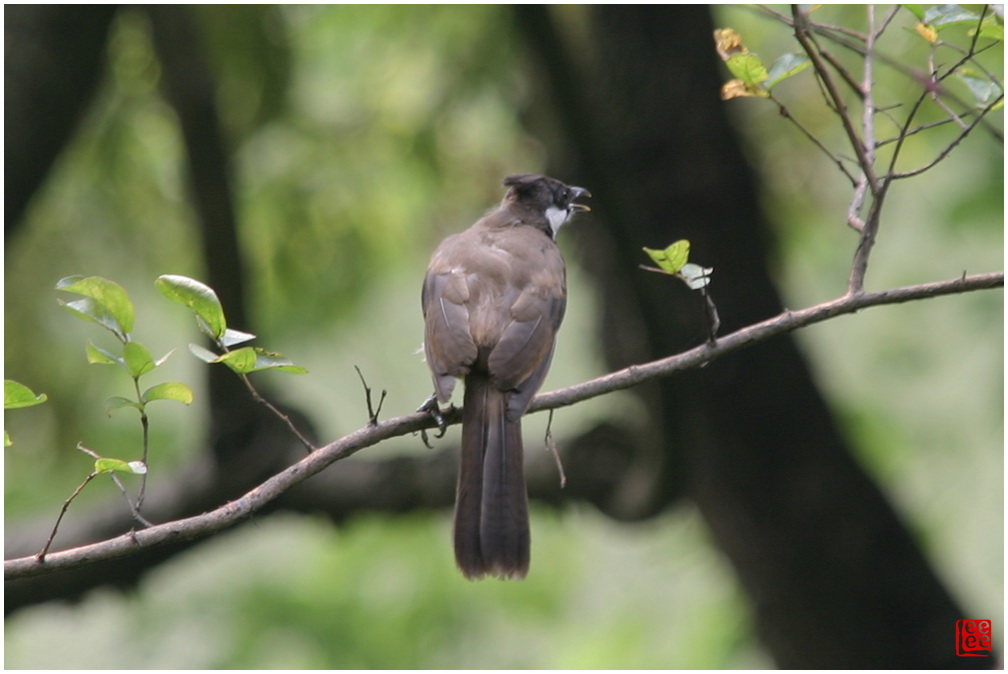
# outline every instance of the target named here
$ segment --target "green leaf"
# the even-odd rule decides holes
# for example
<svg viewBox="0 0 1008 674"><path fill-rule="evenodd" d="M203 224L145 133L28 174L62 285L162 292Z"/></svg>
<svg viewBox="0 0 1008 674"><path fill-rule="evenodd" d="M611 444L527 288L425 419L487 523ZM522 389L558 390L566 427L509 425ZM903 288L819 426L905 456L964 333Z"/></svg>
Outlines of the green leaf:
<svg viewBox="0 0 1008 674"><path fill-rule="evenodd" d="M138 378L143 375L155 369L156 365L151 355L147 349L137 342L128 342L124 347L124 360L130 373L134 378Z"/></svg>
<svg viewBox="0 0 1008 674"><path fill-rule="evenodd" d="M17 409L34 406L42 403L47 400L46 394L36 394L27 387L13 380L8 380L4 379L4 391L5 395L4 404L4 409ZM12 445L9 434L5 428L4 433L4 447L8 447Z"/></svg>
<svg viewBox="0 0 1008 674"><path fill-rule="evenodd" d="M740 80L749 87L762 88L762 84L769 78L767 70L757 55L749 52L740 52L731 55L725 62L732 75Z"/></svg>
<svg viewBox="0 0 1008 674"><path fill-rule="evenodd" d="M267 351L259 347L244 347L218 357L215 361L223 363L237 373L244 374L267 369L274 369L295 374L302 374L307 373L306 369L296 365L280 353Z"/></svg>
<svg viewBox="0 0 1008 674"><path fill-rule="evenodd" d="M184 384L177 382L165 382L148 388L142 395L142 399L145 403L155 400L171 400L180 402L187 405L192 404L194 397L192 390Z"/></svg>
<svg viewBox="0 0 1008 674"><path fill-rule="evenodd" d="M224 354L216 358L215 362L223 363L237 373L249 373L255 370L255 366L257 358L255 351L253 347L245 347Z"/></svg>
<svg viewBox="0 0 1008 674"><path fill-rule="evenodd" d="M157 278L155 282L156 287L169 299L189 307L205 324L208 334L215 340L220 339L226 329L226 322L221 304L214 290L205 284L185 276L175 275L162 275Z"/></svg>
<svg viewBox="0 0 1008 674"><path fill-rule="evenodd" d="M86 346L86 354L88 363L93 364L103 364L118 365L126 368L125 361L108 351L96 346L90 340Z"/></svg>
<svg viewBox="0 0 1008 674"><path fill-rule="evenodd" d="M246 342L255 339L256 335L228 328L220 339L220 343L224 346L229 348L238 344Z"/></svg>
<svg viewBox="0 0 1008 674"><path fill-rule="evenodd" d="M923 22L935 28L940 31L944 28L954 24L978 23L980 16L958 5L947 4L929 7L924 13Z"/></svg>
<svg viewBox="0 0 1008 674"><path fill-rule="evenodd" d="M1004 42L1004 34L1003 25L999 24L993 17L989 17L983 21L980 30L979 37L991 39ZM975 31L971 31L968 33L972 36Z"/></svg>
<svg viewBox="0 0 1008 674"><path fill-rule="evenodd" d="M978 107L984 107L992 100L1003 93L999 85L995 82L972 69L966 68L959 68L953 73L957 78L965 84L974 98Z"/></svg>
<svg viewBox="0 0 1008 674"><path fill-rule="evenodd" d="M901 6L911 12L918 20L918 21L922 21L925 15L925 11L922 5L912 4L903 4Z"/></svg>
<svg viewBox="0 0 1008 674"><path fill-rule="evenodd" d="M657 250L646 248L643 249L661 269L670 274L676 274L688 260L690 248L690 242L684 239L675 242L663 250Z"/></svg>
<svg viewBox="0 0 1008 674"><path fill-rule="evenodd" d="M101 325L115 334L120 341L126 341L126 335L118 321L99 303L89 298L85 298L68 302L58 300L61 306L80 318Z"/></svg>
<svg viewBox="0 0 1008 674"><path fill-rule="evenodd" d="M770 90L778 83L783 80L791 77L805 69L810 65L809 59L804 54L794 53L781 55L772 65L768 74L768 80L766 84L766 89Z"/></svg>
<svg viewBox="0 0 1008 674"><path fill-rule="evenodd" d="M105 413L109 416L115 411L127 407L132 407L137 409L142 412L144 408L142 404L132 400L119 396L114 396L107 399L104 404Z"/></svg>
<svg viewBox="0 0 1008 674"><path fill-rule="evenodd" d="M36 394L27 387L13 380L4 379L4 409L17 409L29 407L44 403L47 399L46 393Z"/></svg>
<svg viewBox="0 0 1008 674"><path fill-rule="evenodd" d="M165 362L166 362L175 351L175 349L168 352L160 358L155 361L155 366L157 367L161 366Z"/></svg>
<svg viewBox="0 0 1008 674"><path fill-rule="evenodd" d="M128 462L117 459L107 458L100 458L95 461L95 472L102 473L118 472L132 474L144 474L148 471L146 465L141 461L136 461Z"/></svg>
<svg viewBox="0 0 1008 674"><path fill-rule="evenodd" d="M281 354L276 352L268 351L259 347L254 347L257 357L256 363L254 370L258 370L273 369L293 374L305 374L308 372L305 368L296 365L290 360Z"/></svg>
<svg viewBox="0 0 1008 674"><path fill-rule="evenodd" d="M80 295L92 301L78 307L75 303L67 303L68 306L75 305L73 310L105 326L124 337L132 332L134 325L134 313L133 306L125 290L115 282L96 276L87 277L77 276L64 277L57 283L56 289ZM112 329L107 323L108 319L113 321L116 327Z"/></svg>

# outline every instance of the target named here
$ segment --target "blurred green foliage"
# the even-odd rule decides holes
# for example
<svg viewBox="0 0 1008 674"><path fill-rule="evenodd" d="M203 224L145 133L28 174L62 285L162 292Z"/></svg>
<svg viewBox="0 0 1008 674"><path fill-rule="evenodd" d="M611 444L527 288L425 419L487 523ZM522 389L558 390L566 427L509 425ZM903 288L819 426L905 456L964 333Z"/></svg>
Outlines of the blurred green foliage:
<svg viewBox="0 0 1008 674"><path fill-rule="evenodd" d="M374 387L391 389L387 415L409 412L430 390L420 356L419 281L436 240L465 226L500 198L499 180L510 172L542 169L545 152L521 125L530 105L529 66L503 7L201 6L196 12L220 86L217 99L231 151L241 242L250 273L252 325L245 326L313 373L292 382L266 377L284 396L310 412L327 439L365 422L355 363ZM584 508L533 512L534 570L525 583L467 583L451 564L447 514L355 518L339 528L309 518L269 517L218 538L156 570L130 596L99 590L75 606L37 606L6 622L5 665L26 668L569 668L758 667L771 665L754 640L744 597L693 511L686 506L641 525L615 524ZM143 12L121 9L110 40L108 73L98 98L5 252L5 375L50 395L48 404L15 412L4 419L17 443L5 456L6 515L53 513L87 471L89 460L72 450L81 439L96 449L137 446L136 419L105 417L100 401L123 390L115 372L85 365L84 343L95 334L58 308L51 287L70 274L101 275L125 286L137 308L136 333L155 354L199 339L195 326L158 294L152 281L164 272L204 277L186 193L182 145L173 112L158 95L159 69ZM869 467L922 538L943 579L964 606L1003 625L1003 544L1003 479L1003 313L1001 293L983 293L864 312L799 334L820 381ZM938 169L895 190L869 273L869 289L925 281L1003 267L1003 160L1000 145L978 132ZM765 208L776 225L778 285L791 307L804 306L842 293L855 240L844 224L849 189L834 168L763 100L729 101L762 182ZM164 365L165 377L192 385L198 404L152 410L151 481L191 457L201 441L202 365L182 352ZM589 333L593 316L587 283L571 270L571 312L548 389L601 372ZM834 148L842 138L811 77L804 73L775 87L775 94ZM766 60L795 48L785 28L740 8L722 7L716 23L736 28ZM891 30L893 57L920 67L927 48L917 35ZM562 413L566 432L625 400L616 397ZM88 501L121 497L113 486L93 485L67 517L86 517ZM948 137L943 131L907 151L909 165L927 161ZM913 84L879 69L879 91L906 97ZM857 9L823 8L851 26L862 20ZM418 449L408 440L380 452Z"/></svg>

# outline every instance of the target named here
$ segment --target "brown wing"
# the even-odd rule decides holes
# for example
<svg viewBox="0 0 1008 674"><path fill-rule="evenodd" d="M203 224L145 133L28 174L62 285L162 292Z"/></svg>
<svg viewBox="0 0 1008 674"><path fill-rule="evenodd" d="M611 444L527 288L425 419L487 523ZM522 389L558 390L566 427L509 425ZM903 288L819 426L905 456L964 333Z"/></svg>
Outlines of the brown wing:
<svg viewBox="0 0 1008 674"><path fill-rule="evenodd" d="M563 297L550 295L536 296L530 289L520 294L511 309L511 319L506 325L496 346L491 353L488 362L488 367L498 387L504 390L515 388L532 374L545 357L553 344L558 326L563 314L565 302Z"/></svg>
<svg viewBox="0 0 1008 674"><path fill-rule="evenodd" d="M488 367L495 385L502 390L511 391L508 400L508 416L514 420L523 413L546 376L552 357L557 331L564 315L566 305L565 274L562 261L556 253L556 263L547 256L546 264L538 266L510 308L511 319L505 327L498 343L489 356Z"/></svg>
<svg viewBox="0 0 1008 674"><path fill-rule="evenodd" d="M424 342L425 356L432 373L438 399L443 403L449 400L455 385L455 378L466 375L477 354L477 349L469 332L469 313L465 303L469 296L468 287L464 276L450 271L445 273L428 273L423 284L422 303L425 320L425 337Z"/></svg>

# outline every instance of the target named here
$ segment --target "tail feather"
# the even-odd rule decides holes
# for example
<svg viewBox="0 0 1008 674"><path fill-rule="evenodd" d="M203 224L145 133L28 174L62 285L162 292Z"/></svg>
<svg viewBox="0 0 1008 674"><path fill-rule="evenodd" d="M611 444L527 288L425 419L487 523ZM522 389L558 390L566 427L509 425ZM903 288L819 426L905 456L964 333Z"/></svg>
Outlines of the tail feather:
<svg viewBox="0 0 1008 674"><path fill-rule="evenodd" d="M473 372L466 377L463 414L462 453L456 502L454 530L456 561L463 574L470 579L491 575L501 578L522 578L527 574L530 556L530 542L527 499L523 470L523 454L520 421L507 419L505 393L496 389L484 374Z"/></svg>

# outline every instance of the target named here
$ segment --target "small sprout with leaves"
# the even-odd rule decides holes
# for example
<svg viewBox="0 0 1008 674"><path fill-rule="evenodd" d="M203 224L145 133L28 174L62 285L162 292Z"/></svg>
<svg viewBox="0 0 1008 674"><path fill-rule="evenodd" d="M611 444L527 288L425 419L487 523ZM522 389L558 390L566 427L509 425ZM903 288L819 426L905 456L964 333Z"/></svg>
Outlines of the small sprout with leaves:
<svg viewBox="0 0 1008 674"><path fill-rule="evenodd" d="M793 53L785 54L777 59L768 69L757 55L749 51L743 42L740 34L730 28L714 30L714 38L717 52L734 78L723 85L721 92L722 101L742 97L770 97L771 90L780 82L804 70L809 64L808 58L803 54Z"/></svg>
<svg viewBox="0 0 1008 674"><path fill-rule="evenodd" d="M979 29L979 37L1003 42L1003 25L995 14L991 13L983 17L975 12L960 5L950 4L934 5L926 9L921 5L910 4L902 6L913 14L919 22L914 26L914 31L930 44L938 44L941 32L952 26L969 26L969 36L975 36Z"/></svg>
<svg viewBox="0 0 1008 674"><path fill-rule="evenodd" d="M658 266L658 268L648 267L642 268L652 271L669 274L681 279L691 289L696 290L706 287L709 283L713 268L705 267L689 262L690 242L684 239L675 242L663 250L650 249L645 247L644 250Z"/></svg>
<svg viewBox="0 0 1008 674"><path fill-rule="evenodd" d="M171 356L174 350L157 359L153 358L148 349L130 338L134 323L133 306L125 290L116 283L100 277L71 276L60 280L55 287L59 290L83 295L84 299L60 303L80 318L97 323L111 331L122 344L122 356L118 355L89 341L86 347L86 357L90 364L115 365L124 369L135 382L161 365ZM146 403L152 400L173 400L189 405L193 400L193 394L187 385L176 382L167 382L150 388L135 401L115 395L105 401L105 412L110 415L113 411L126 407L137 408L144 417Z"/></svg>
<svg viewBox="0 0 1008 674"><path fill-rule="evenodd" d="M118 409L133 408L139 411L142 430L142 460L129 462L117 459L104 458L79 444L78 449L96 458L95 469L65 503L48 542L39 556L43 558L50 545L63 515L76 495L97 475L109 474L125 496L135 519L144 524L149 524L140 513L145 492L149 443L149 430L146 405L155 400L171 400L191 405L194 397L190 387L178 382L166 382L152 386L141 392L140 379L162 365L171 356L173 350L156 360L147 348L132 339L134 323L134 309L126 291L116 283L100 277L71 276L60 280L55 289L83 296L81 299L60 303L79 318L99 324L112 332L121 345L121 353L104 349L89 341L86 346L86 356L89 363L101 365L115 365L125 370L133 381L136 399L113 395L104 402L104 410L109 416ZM135 505L130 499L118 478L117 473L143 475Z"/></svg>
<svg viewBox="0 0 1008 674"><path fill-rule="evenodd" d="M245 347L231 351L230 347L255 339L254 334L228 328L222 306L214 290L199 281L181 275L161 275L155 282L156 287L169 299L189 307L196 315L199 327L223 353L217 354L199 345L189 344L190 351L198 358L208 363L223 363L235 372L242 375L261 370L272 369L298 374L307 373L306 369L296 365L281 354L258 347Z"/></svg>
<svg viewBox="0 0 1008 674"><path fill-rule="evenodd" d="M709 343L714 344L720 325L719 314L711 296L707 289L713 269L688 262L690 250L690 242L684 239L675 242L661 250L642 248L659 267L640 266L644 269L677 277L681 280L692 290L699 290L704 299Z"/></svg>

